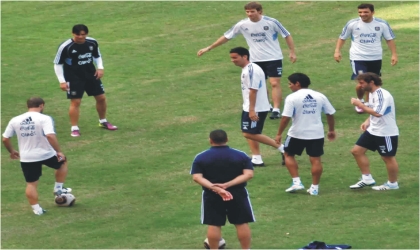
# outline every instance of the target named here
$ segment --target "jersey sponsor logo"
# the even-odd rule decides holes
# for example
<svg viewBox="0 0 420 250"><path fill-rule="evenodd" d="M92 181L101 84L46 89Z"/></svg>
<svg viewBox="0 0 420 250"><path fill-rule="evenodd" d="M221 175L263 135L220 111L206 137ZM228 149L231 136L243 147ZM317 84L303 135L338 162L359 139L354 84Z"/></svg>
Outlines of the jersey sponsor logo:
<svg viewBox="0 0 420 250"><path fill-rule="evenodd" d="M36 135L35 128L35 122L33 122L31 117L28 117L19 124L23 126L20 127L20 131L23 131L20 135L23 137L33 136Z"/></svg>
<svg viewBox="0 0 420 250"><path fill-rule="evenodd" d="M384 145L380 145L382 146L379 146L379 148L381 151L381 153L387 153L385 151L386 147Z"/></svg>
<svg viewBox="0 0 420 250"><path fill-rule="evenodd" d="M266 36L266 33L264 32L260 32L256 33L252 33L251 34L250 33L251 37L255 38L252 40L255 42L266 42L264 41L268 40Z"/></svg>
<svg viewBox="0 0 420 250"><path fill-rule="evenodd" d="M264 26L263 29L265 30L269 30L269 27L268 26Z"/></svg>
<svg viewBox="0 0 420 250"><path fill-rule="evenodd" d="M304 98L302 107L303 109L302 114L315 114L316 112L315 108L317 107L317 103L315 99L309 94Z"/></svg>
<svg viewBox="0 0 420 250"><path fill-rule="evenodd" d="M364 34L366 33L362 33L360 34L360 38L359 42L362 43L374 43L376 42L377 34L375 33L370 33Z"/></svg>
<svg viewBox="0 0 420 250"><path fill-rule="evenodd" d="M26 125L35 124L32 120L32 119L33 118L29 117L27 118L20 123L20 125Z"/></svg>
<svg viewBox="0 0 420 250"><path fill-rule="evenodd" d="M306 102L315 102L316 104L316 100L314 100L314 98L309 94L304 98L303 102L305 103Z"/></svg>
<svg viewBox="0 0 420 250"><path fill-rule="evenodd" d="M380 30L380 27L375 27L375 30L378 31Z"/></svg>

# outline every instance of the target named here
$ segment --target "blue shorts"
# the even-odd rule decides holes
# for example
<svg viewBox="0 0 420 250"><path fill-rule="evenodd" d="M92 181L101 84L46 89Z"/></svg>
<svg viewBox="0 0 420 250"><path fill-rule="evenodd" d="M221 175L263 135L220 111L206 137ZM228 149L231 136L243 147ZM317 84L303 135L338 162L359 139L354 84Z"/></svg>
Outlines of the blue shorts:
<svg viewBox="0 0 420 250"><path fill-rule="evenodd" d="M284 150L287 154L291 156L298 155L300 156L305 148L306 148L306 153L311 157L319 157L323 155L324 153L323 149L324 145L324 138L316 139L307 139L309 140L302 139L292 138L294 137L287 136L284 143Z"/></svg>
<svg viewBox="0 0 420 250"><path fill-rule="evenodd" d="M368 61L362 61L354 60L350 60L350 62L352 69L353 73L351 77L351 80L355 80L357 76L357 75L368 72L374 73L380 76L381 76L381 72L382 60Z"/></svg>
<svg viewBox="0 0 420 250"><path fill-rule="evenodd" d="M281 77L282 75L282 60L276 60L272 61L268 61L252 62L260 66L263 70L265 74L266 79L269 77Z"/></svg>
<svg viewBox="0 0 420 250"><path fill-rule="evenodd" d="M378 153L382 156L395 156L397 151L398 145L398 136L384 136L384 137L372 135L367 131L365 131L359 138L355 145L368 149L372 151L378 151Z"/></svg>
<svg viewBox="0 0 420 250"><path fill-rule="evenodd" d="M268 112L269 111L263 112L258 112L256 113L260 120L256 121L252 121L249 117L249 112L243 111L242 113L241 126L242 132L250 134L261 134L263 130L265 120L267 116Z"/></svg>

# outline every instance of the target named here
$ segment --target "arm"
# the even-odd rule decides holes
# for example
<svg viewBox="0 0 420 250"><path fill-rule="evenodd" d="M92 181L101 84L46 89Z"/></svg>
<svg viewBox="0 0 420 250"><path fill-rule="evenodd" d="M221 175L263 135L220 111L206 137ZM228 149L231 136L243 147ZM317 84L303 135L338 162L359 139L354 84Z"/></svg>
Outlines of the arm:
<svg viewBox="0 0 420 250"><path fill-rule="evenodd" d="M259 119L255 111L256 98L258 90L254 89L248 89L250 90L249 97L250 104L249 107L249 116L252 121L258 121Z"/></svg>
<svg viewBox="0 0 420 250"><path fill-rule="evenodd" d="M93 59L97 67L97 69L94 75L96 76L96 79L99 79L103 77L104 73L104 68L102 58L100 55L98 58L96 58L94 57Z"/></svg>
<svg viewBox="0 0 420 250"><path fill-rule="evenodd" d="M214 42L214 43L207 47L202 49L197 52L197 56L200 56L214 48L215 48L229 41L230 40L225 37L226 36L221 36L221 37Z"/></svg>
<svg viewBox="0 0 420 250"><path fill-rule="evenodd" d="M66 158L64 154L62 153L57 139L55 134L47 134L46 137L50 144L56 152L58 157L59 161L65 160Z"/></svg>
<svg viewBox="0 0 420 250"><path fill-rule="evenodd" d="M364 111L365 112L376 117L381 117L382 115L378 113L371 108L363 104L359 99L355 98L351 98L351 104L358 107Z"/></svg>
<svg viewBox="0 0 420 250"><path fill-rule="evenodd" d="M362 131L366 131L367 129L370 125L370 119L369 117L361 124L360 128Z"/></svg>
<svg viewBox="0 0 420 250"><path fill-rule="evenodd" d="M18 159L20 156L18 151L17 153L16 149L15 151L10 140L10 138L3 137L3 139L2 140L4 145L10 154L10 158L13 159Z"/></svg>
<svg viewBox="0 0 420 250"><path fill-rule="evenodd" d="M68 91L69 89L69 88L65 79L64 76L63 64L54 64L54 70L57 77L60 83L60 88L64 91Z"/></svg>
<svg viewBox="0 0 420 250"><path fill-rule="evenodd" d="M225 183L223 186L226 188L227 188L241 184L248 181L248 180L252 179L254 175L254 171L249 169L244 169L243 172L243 174L238 176L234 179L230 181Z"/></svg>
<svg viewBox="0 0 420 250"><path fill-rule="evenodd" d="M393 66L397 64L398 60L398 56L396 50L396 45L394 40L393 39L391 40L386 40L386 42L388 46L391 51L391 65Z"/></svg>
<svg viewBox="0 0 420 250"><path fill-rule="evenodd" d="M340 38L337 41L335 50L334 54L334 58L338 63L342 59L341 50L341 49L345 43L345 40L344 40Z"/></svg>
<svg viewBox="0 0 420 250"><path fill-rule="evenodd" d="M293 39L291 35L290 35L286 37L285 40L289 48L289 57L292 63L296 62L297 58L295 53L295 49Z"/></svg>
<svg viewBox="0 0 420 250"><path fill-rule="evenodd" d="M221 196L225 201L233 199L233 197L230 192L227 191L220 187L216 186L212 183L206 179L205 179L201 173L196 173L198 174L193 174L193 180L197 183L206 188L215 192Z"/></svg>
<svg viewBox="0 0 420 250"><path fill-rule="evenodd" d="M275 139L276 143L281 144L282 133L283 133L287 126L291 118L292 117L282 116L280 123L280 124L277 135Z"/></svg>
<svg viewBox="0 0 420 250"><path fill-rule="evenodd" d="M327 136L329 141L333 141L335 139L336 135L335 131L334 130L335 123L334 116L332 115L327 114L326 117L327 117L327 121L329 129L328 132Z"/></svg>

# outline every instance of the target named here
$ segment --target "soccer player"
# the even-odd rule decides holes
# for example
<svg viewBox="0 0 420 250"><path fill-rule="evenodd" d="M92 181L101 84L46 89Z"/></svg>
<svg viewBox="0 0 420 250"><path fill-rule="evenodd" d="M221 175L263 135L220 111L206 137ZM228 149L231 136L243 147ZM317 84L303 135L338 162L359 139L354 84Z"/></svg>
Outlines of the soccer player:
<svg viewBox="0 0 420 250"><path fill-rule="evenodd" d="M282 98L282 93L280 84L283 68L283 57L278 38L279 35L285 39L290 51L289 58L293 64L296 60L294 43L291 35L279 21L270 17L262 15L262 5L257 2L249 2L244 8L248 18L241 20L230 29L223 34L219 39L209 46L198 51L197 55L200 56L214 48L219 46L227 42L239 34L243 35L249 47L252 62L259 65L263 70L271 85L272 89L273 110L270 119L276 119L280 118L280 106Z"/></svg>
<svg viewBox="0 0 420 250"><path fill-rule="evenodd" d="M235 225L239 241L242 249L250 249L251 245L251 232L248 223L256 221L255 219L247 189L246 190L247 181L253 178L253 167L249 158L244 152L231 148L227 144L228 138L226 132L222 130L215 130L210 133L209 139L211 148L196 155L190 172L194 181L202 186L201 224L208 224L207 238L211 249L218 249L219 241L221 238L221 227L226 224L226 216L230 223Z"/></svg>
<svg viewBox="0 0 420 250"><path fill-rule="evenodd" d="M56 181L54 187L54 195L71 192L71 188L64 188L63 185L67 175L68 170L68 166L65 155L61 151L58 141L55 134L54 123L52 117L42 114L45 104L44 99L37 97L31 97L27 102L28 112L15 117L11 119L6 128L2 140L4 145L9 152L11 159L20 159L23 174L27 183L26 188L26 196L33 210L36 215L41 215L46 212L38 203L38 196L37 187L39 179L42 174L42 164L55 169L55 177ZM14 149L10 139L15 134L17 135L18 141L19 152Z"/></svg>
<svg viewBox="0 0 420 250"><path fill-rule="evenodd" d="M369 91L369 102L367 106L359 100L355 98L351 98L351 104L358 107L370 115L360 126L364 133L360 137L351 151L362 173L362 179L355 184L350 186L351 189L359 189L369 185L375 190L386 190L399 189L397 178L399 168L395 156L397 151L399 130L396 123L395 112L395 106L393 97L388 91L382 88L382 80L377 74L371 73L364 73L357 76L358 85L365 91ZM388 172L388 182L379 186L373 186L376 183L371 174L369 166L369 161L366 155L368 149L373 151L377 150L385 164Z"/></svg>
<svg viewBox="0 0 420 250"><path fill-rule="evenodd" d="M82 24L78 24L73 27L72 32L73 38L65 41L59 47L54 62L54 69L62 90L67 92L67 97L70 101L69 113L71 125L71 136L76 137L80 136L80 130L78 126L81 100L85 91L90 96L94 96L96 103L96 107L99 117L99 126L105 129L112 130L117 130L117 127L108 122L106 118L106 112L107 104L103 85L100 79L103 77L104 69L102 58L99 50L98 43L95 39L88 37L88 27ZM93 63L95 61L97 67L96 69Z"/></svg>
<svg viewBox="0 0 420 250"><path fill-rule="evenodd" d="M334 57L337 62L340 62L341 58L341 49L347 38L351 37L350 58L350 62L353 73L350 79L354 80L359 73L371 72L381 76L382 58L382 48L381 41L383 36L391 52L391 66L397 65L398 59L395 42L394 43L395 36L391 28L387 22L381 19L374 17L374 6L371 4L362 4L358 6L359 18L348 21L337 41L335 50ZM356 85L356 92L358 98L362 103L366 101L363 98L365 92L361 89L360 85ZM359 113L363 113L364 110L355 105L355 110ZM370 93L366 92L366 100L368 97Z"/></svg>
<svg viewBox="0 0 420 250"><path fill-rule="evenodd" d="M261 143L271 146L277 149L281 152L282 150L281 145L267 136L262 134L264 123L270 107L267 95L266 94L266 85L263 71L257 64L249 62L250 54L246 48L241 47L237 47L230 50L230 57L232 62L237 66L242 68L241 79L241 85L243 101L243 107L241 123L242 134L247 139L252 155L252 162L254 166L265 166L261 156L259 145Z"/></svg>
<svg viewBox="0 0 420 250"><path fill-rule="evenodd" d="M284 191L291 193L305 188L300 179L298 171L298 165L295 159L296 154L300 156L305 148L312 166L311 172L312 174L312 186L306 191L311 195L318 195L319 191L319 184L323 169L321 161L321 157L324 153L323 149L324 145L324 129L320 113L325 112L329 129L327 136L330 141L334 140L336 136L334 129L334 116L335 110L325 95L321 93L307 88L311 83L309 77L302 73L294 73L288 77L289 83L289 88L294 92L286 97L283 111L278 133L275 139L277 143L281 143L282 134L292 118L292 124L288 131L284 144L284 153L286 166L292 178L292 185Z"/></svg>

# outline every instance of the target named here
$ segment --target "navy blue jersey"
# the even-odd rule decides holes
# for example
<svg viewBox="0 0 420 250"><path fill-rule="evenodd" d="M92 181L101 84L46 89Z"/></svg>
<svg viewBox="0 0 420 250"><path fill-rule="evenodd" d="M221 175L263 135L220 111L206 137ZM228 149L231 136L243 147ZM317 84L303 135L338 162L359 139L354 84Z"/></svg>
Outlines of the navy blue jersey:
<svg viewBox="0 0 420 250"><path fill-rule="evenodd" d="M203 177L213 183L225 183L234 179L239 176L243 174L243 170L246 169L253 170L251 159L244 152L231 148L228 146L214 146L209 149L198 154L196 156L193 162L190 174L197 174L199 173L203 174ZM237 185L229 188L227 190L238 188L242 188L246 186L246 182ZM209 190L203 187L203 190Z"/></svg>

